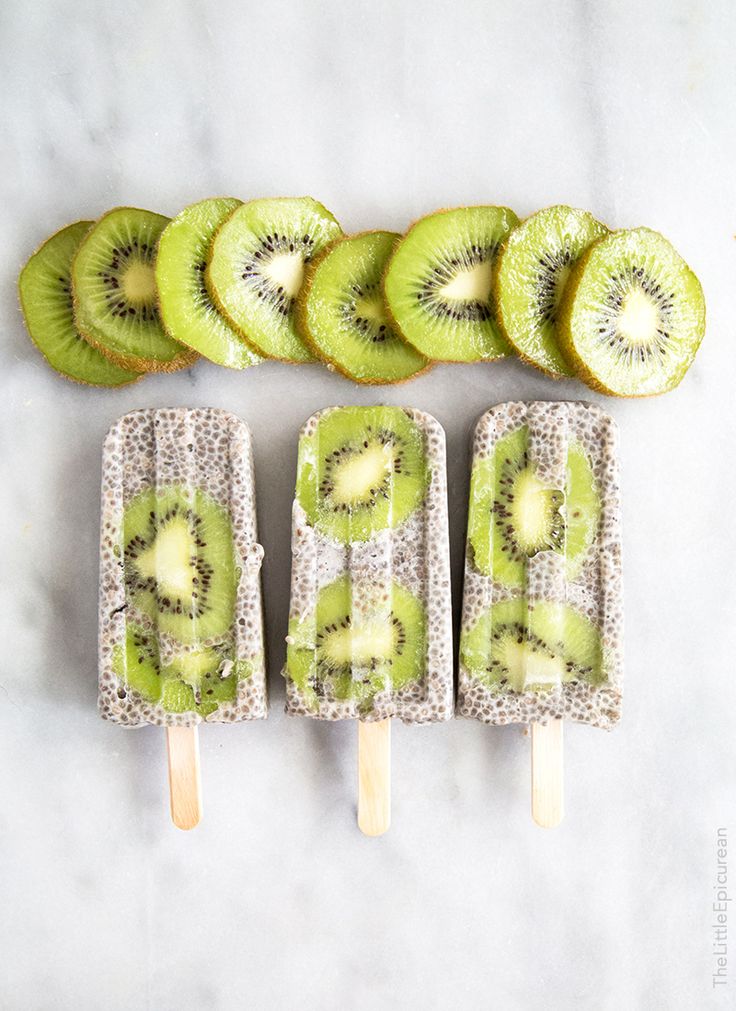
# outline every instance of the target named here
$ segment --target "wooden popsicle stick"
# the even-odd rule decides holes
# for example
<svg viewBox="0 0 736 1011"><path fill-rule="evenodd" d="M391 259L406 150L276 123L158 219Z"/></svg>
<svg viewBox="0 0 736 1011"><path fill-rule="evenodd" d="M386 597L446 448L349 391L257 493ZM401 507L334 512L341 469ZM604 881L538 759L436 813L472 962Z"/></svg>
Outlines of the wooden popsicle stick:
<svg viewBox="0 0 736 1011"><path fill-rule="evenodd" d="M391 720L389 718L376 722L358 722L358 824L361 831L368 836L379 836L389 829L391 814Z"/></svg>
<svg viewBox="0 0 736 1011"><path fill-rule="evenodd" d="M202 817L202 805L198 729L196 725L189 727L170 727L166 729L171 811L172 820L177 827L184 830L189 830L197 826Z"/></svg>
<svg viewBox="0 0 736 1011"><path fill-rule="evenodd" d="M532 815L535 822L541 827L552 828L560 824L564 815L563 792L563 720L555 719L546 724L532 723L531 731L532 741Z"/></svg>

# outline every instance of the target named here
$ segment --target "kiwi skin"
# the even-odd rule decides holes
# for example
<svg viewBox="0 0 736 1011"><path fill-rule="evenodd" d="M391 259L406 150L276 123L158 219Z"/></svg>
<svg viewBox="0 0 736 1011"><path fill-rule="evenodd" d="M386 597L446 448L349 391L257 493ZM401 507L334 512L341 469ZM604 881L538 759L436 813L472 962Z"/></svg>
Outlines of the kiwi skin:
<svg viewBox="0 0 736 1011"><path fill-rule="evenodd" d="M78 314L76 310L79 303L78 295L72 280L72 298L75 309L75 324L82 337L93 347L115 364L122 368L147 373L172 373L187 368L196 362L200 356L197 352L182 345L182 352L169 362L163 362L152 359L147 359L134 355L128 355L110 349L81 328L77 322ZM141 209L123 206L110 209L95 222L92 227L102 221L115 211L128 210L136 211ZM74 274L74 263L78 254L78 250L72 262L72 278Z"/></svg>
<svg viewBox="0 0 736 1011"><path fill-rule="evenodd" d="M143 378L144 373L142 373L135 378L118 384L115 386L101 386L97 384L87 383L83 380L61 372L51 364L42 348L39 346L28 328L26 327L29 336L34 345L56 374L71 382L81 386L112 390L132 385ZM26 262L36 255L46 243L75 222L70 222L69 224L55 231L52 235L47 237L33 252ZM21 313L25 316L25 310L20 289L20 280L19 278L18 291L18 302ZM90 222L91 227L94 222Z"/></svg>
<svg viewBox="0 0 736 1011"><path fill-rule="evenodd" d="M320 361L326 364L330 371L336 371L346 378L360 385L375 386L402 385L428 372L436 363L429 360L424 368L403 379L377 381L358 378L349 373L342 365L329 356L315 344L311 336L307 322L306 302L312 286L317 267L335 247L346 238L355 239L374 234L383 230L375 229L336 238L323 249L306 268L302 288L297 298L295 310L297 326L300 337ZM381 281L380 289L386 313L392 324L395 335L410 347L396 323L383 296L383 286Z"/></svg>
<svg viewBox="0 0 736 1011"><path fill-rule="evenodd" d="M225 310L213 286L208 282L209 272L208 268L205 272L205 282L214 305L245 342L251 350L265 360L273 360L282 362L286 364L305 365L323 364L325 360L321 355L317 360L304 362L286 358L274 358L265 354L251 342L245 332ZM304 339L304 329L299 323L297 313L298 311L295 306L295 319L300 338ZM224 226L239 209L236 207L230 216L224 221L220 227ZM332 248L334 242L328 244L322 252ZM317 201L323 209L331 213L321 202ZM314 349L310 343L307 348L314 354ZM305 278L310 265L305 266ZM344 234L337 238L335 242L344 236ZM278 196L268 199L280 199ZM213 245L217 234L212 239Z"/></svg>
<svg viewBox="0 0 736 1011"><path fill-rule="evenodd" d="M570 361L570 356L562 349L560 341L560 351L574 372L575 376L570 376L545 369L516 346L508 333L503 318L499 296L499 287L500 261L511 234L511 232L500 248L494 265L492 282L496 319L505 339L519 359L525 364L557 381L575 378L582 378L579 372L579 366ZM571 275L563 288L563 298L560 303L557 332L561 330L561 320L564 297L570 286ZM572 268L571 276L580 260L588 255L587 249ZM518 227L535 215L538 211L520 221ZM539 210L547 210L556 205L549 205ZM607 229L608 226L601 222ZM607 238L606 234L602 238Z"/></svg>
<svg viewBox="0 0 736 1011"><path fill-rule="evenodd" d="M408 344L413 347L404 334L393 313L385 293L385 278L394 256L393 252L385 266L381 281L381 292L388 317L396 334ZM424 218L463 209L471 205L460 205L455 207L440 208L412 221L406 231L397 242L397 246ZM484 362L486 364L506 358L514 356L515 350L511 344L507 341L510 350ZM469 362L458 359L442 359L441 364L459 364L463 365L474 364L479 364L479 362ZM494 319L498 321L495 304L495 291L494 296ZM493 205L477 205L481 206L495 206ZM505 341L505 331L502 335ZM436 361L429 364L434 365Z"/></svg>
<svg viewBox="0 0 736 1011"><path fill-rule="evenodd" d="M622 394L610 389L593 374L575 350L571 334L571 318L573 301L588 261L598 245L618 232L614 231L592 243L573 267L563 292L558 321L559 326L558 331L560 350L577 377L595 392L626 399L645 399L661 395L669 390L651 394Z"/></svg>

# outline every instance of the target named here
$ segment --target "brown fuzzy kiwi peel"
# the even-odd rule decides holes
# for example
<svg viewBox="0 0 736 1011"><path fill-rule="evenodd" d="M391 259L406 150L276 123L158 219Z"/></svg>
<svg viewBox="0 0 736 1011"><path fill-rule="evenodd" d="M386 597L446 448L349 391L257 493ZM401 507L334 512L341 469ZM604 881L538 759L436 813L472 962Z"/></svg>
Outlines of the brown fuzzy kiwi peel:
<svg viewBox="0 0 736 1011"><path fill-rule="evenodd" d="M297 298L295 310L299 334L306 345L330 371L336 371L346 378L360 385L369 386L389 386L402 385L430 371L436 363L428 359L424 368L402 379L388 380L373 380L355 377L343 366L316 345L308 326L306 305L309 293L312 287L318 266L336 246L346 239L356 239L382 232L382 229L370 229L361 232L336 238L323 249L306 268L302 288ZM381 278L380 290L387 316L392 323L396 336L414 350L418 350L406 340L388 307L383 290L383 284ZM396 239L396 244L401 241L401 236Z"/></svg>

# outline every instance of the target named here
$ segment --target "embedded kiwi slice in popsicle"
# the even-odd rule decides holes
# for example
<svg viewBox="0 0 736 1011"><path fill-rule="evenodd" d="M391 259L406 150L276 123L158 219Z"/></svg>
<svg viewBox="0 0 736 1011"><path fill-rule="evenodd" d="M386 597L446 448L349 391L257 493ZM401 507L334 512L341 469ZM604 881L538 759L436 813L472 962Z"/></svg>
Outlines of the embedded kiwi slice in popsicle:
<svg viewBox="0 0 736 1011"><path fill-rule="evenodd" d="M226 367L244 369L262 360L222 315L213 302L205 284L205 270L211 244L216 231L242 202L233 198L216 198L204 200L186 208L166 225L159 239L155 263L155 276L160 317L166 331L174 339L198 352L209 360Z"/></svg>
<svg viewBox="0 0 736 1011"><path fill-rule="evenodd" d="M171 486L160 491L152 489L140 493L127 506L123 517L124 567L127 597L133 607L154 621L159 629L186 644L224 635L233 623L237 576L231 523L226 511L206 493L181 486Z"/></svg>
<svg viewBox="0 0 736 1011"><path fill-rule="evenodd" d="M196 361L198 354L167 335L162 327L158 312L154 268L156 245L160 235L169 219L149 211L121 206L110 211L96 222L83 239L71 265L75 325L88 342L121 367L147 371L171 372L184 368Z"/></svg>
<svg viewBox="0 0 736 1011"><path fill-rule="evenodd" d="M403 337L427 358L439 361L473 361L493 359L509 354L511 349L498 328L492 292L492 273L494 260L501 245L519 218L507 207L479 206L441 211L419 220L396 247L387 265L383 283L387 305Z"/></svg>
<svg viewBox="0 0 736 1011"><path fill-rule="evenodd" d="M88 344L79 333L74 323L71 286L71 263L77 248L92 224L88 221L79 221L64 228L49 238L31 257L22 270L19 279L19 293L22 310L28 331L34 343L54 369L66 377L80 383L108 387L116 387L129 384L141 378L140 372L121 368Z"/></svg>
<svg viewBox="0 0 736 1011"><path fill-rule="evenodd" d="M523 596L496 603L482 614L471 628L462 632L460 651L462 662L472 675L492 690L521 692L550 690L569 682L586 682L598 685L606 679L600 633L589 619L567 604L541 600L531 605Z"/></svg>
<svg viewBox="0 0 736 1011"><path fill-rule="evenodd" d="M378 592L374 609L362 598L359 618L354 614L351 579L345 576L321 589L317 600L315 613L300 621L292 620L290 630L286 670L309 704L316 708L321 698L356 701L361 708L370 709L375 694L386 690L397 691L424 675L426 660L426 616L421 601L395 581L390 584L390 600L386 602Z"/></svg>
<svg viewBox="0 0 736 1011"><path fill-rule="evenodd" d="M294 313L295 302L302 286L305 266L327 245L342 234L339 224L324 206L310 197L255 199L236 208L215 235L206 272L207 284L217 305L230 322L259 353L267 357L294 362L315 361L314 356L298 334Z"/></svg>
<svg viewBox="0 0 736 1011"><path fill-rule="evenodd" d="M678 385L690 366L705 332L705 307L702 289L697 278L671 244L658 233L645 227L614 232L592 245L574 267L564 293L560 315L559 337L563 352L582 379L595 390L618 396L651 396L666 392Z"/></svg>
<svg viewBox="0 0 736 1011"><path fill-rule="evenodd" d="M505 337L524 361L555 377L570 376L574 374L559 348L557 340L557 315L562 294L571 269L590 244L605 235L609 231L588 212L557 204L539 211L519 224L508 236L495 263L494 286L498 320Z"/></svg>
<svg viewBox="0 0 736 1011"><path fill-rule="evenodd" d="M571 580L577 577L597 532L601 505L597 487L590 463L582 445L573 439L568 446L565 489L550 488L540 480L529 456L529 430L524 426L500 439L490 457L475 461L471 476L468 540L472 551L472 562L480 572L507 586L524 586L527 559L542 551L552 550L566 555L566 577Z"/></svg>
<svg viewBox="0 0 736 1011"><path fill-rule="evenodd" d="M343 542L368 540L375 532L404 522L424 499L429 478L422 433L405 411L397 407L337 407L324 413L309 436L300 440L300 454L296 495L309 521L327 536Z"/></svg>
<svg viewBox="0 0 736 1011"><path fill-rule="evenodd" d="M413 377L429 366L427 359L398 336L386 312L380 282L385 264L399 236L392 232L374 231L342 239L321 254L309 270L297 306L300 330L314 352L355 382L371 384L398 383Z"/></svg>

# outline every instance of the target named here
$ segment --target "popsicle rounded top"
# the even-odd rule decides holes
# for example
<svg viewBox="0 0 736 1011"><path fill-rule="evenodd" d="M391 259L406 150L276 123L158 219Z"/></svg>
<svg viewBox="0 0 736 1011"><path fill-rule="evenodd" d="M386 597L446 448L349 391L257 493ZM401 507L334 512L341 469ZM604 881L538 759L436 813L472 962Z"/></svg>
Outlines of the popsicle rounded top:
<svg viewBox="0 0 736 1011"><path fill-rule="evenodd" d="M453 714L453 681L450 582L444 432L436 419L410 407L332 407L314 414L301 429L292 530L292 584L286 667L287 712L324 719L357 718L370 721L396 715L408 723L445 720Z"/></svg>
<svg viewBox="0 0 736 1011"><path fill-rule="evenodd" d="M541 722L564 717L609 729L621 713L623 612L618 439L615 422L595 405L575 402L511 402L494 407L480 418L474 436L461 633L458 709L461 715L497 724Z"/></svg>
<svg viewBox="0 0 736 1011"><path fill-rule="evenodd" d="M267 715L260 580L263 551L257 540L251 439L246 425L233 415L216 409L170 409L132 411L114 423L105 441L103 459L100 597L99 706L103 717L128 726L155 724L170 726L260 718Z"/></svg>

